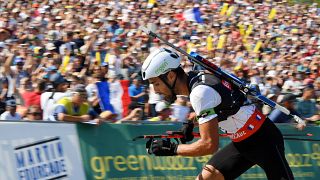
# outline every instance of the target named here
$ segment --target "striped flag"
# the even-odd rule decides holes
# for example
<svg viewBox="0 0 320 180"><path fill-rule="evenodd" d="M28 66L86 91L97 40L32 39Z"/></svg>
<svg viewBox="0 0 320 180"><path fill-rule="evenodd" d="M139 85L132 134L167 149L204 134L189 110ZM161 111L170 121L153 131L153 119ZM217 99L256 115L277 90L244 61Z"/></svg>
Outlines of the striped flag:
<svg viewBox="0 0 320 180"><path fill-rule="evenodd" d="M98 91L98 94L100 106L102 111L107 111L107 110L112 112L118 114L118 118L120 118L127 115L128 111L128 107L130 103L130 99L128 89L129 84L129 80L123 80L119 81L115 81L114 83L104 82L98 82L96 83Z"/></svg>
<svg viewBox="0 0 320 180"><path fill-rule="evenodd" d="M188 9L183 12L183 19L189 21L193 21L199 23L204 23L202 18L201 17L201 13L199 7L193 7L195 8Z"/></svg>
<svg viewBox="0 0 320 180"><path fill-rule="evenodd" d="M251 123L248 127L248 130L253 130L254 128L254 127Z"/></svg>

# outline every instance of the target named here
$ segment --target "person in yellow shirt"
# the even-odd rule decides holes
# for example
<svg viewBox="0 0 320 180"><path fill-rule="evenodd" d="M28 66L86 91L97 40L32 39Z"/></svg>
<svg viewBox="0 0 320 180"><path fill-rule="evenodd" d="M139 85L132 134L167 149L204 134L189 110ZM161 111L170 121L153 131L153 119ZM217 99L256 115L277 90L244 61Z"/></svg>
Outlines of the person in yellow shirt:
<svg viewBox="0 0 320 180"><path fill-rule="evenodd" d="M170 117L171 113L172 115L172 110L166 103L161 101L157 103L155 109L157 113L157 116L150 119L148 120L151 121L172 121L172 119Z"/></svg>
<svg viewBox="0 0 320 180"><path fill-rule="evenodd" d="M77 122L83 122L87 121L94 120L99 122L98 118L97 120L98 115L90 106L87 101L88 97L87 92L84 85L82 84L79 84L75 85L72 91L72 97L65 97L59 100L56 104L54 115L55 119L60 121Z"/></svg>

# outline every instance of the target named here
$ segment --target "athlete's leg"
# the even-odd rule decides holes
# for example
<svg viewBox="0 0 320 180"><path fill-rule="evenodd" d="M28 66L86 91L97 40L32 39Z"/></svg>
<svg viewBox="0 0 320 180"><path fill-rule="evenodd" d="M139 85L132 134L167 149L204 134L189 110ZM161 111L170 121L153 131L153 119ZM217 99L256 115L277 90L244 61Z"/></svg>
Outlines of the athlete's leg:
<svg viewBox="0 0 320 180"><path fill-rule="evenodd" d="M211 165L208 165L208 164L204 166L201 173L200 173L196 179L197 180L224 180L224 177L220 171L216 169Z"/></svg>
<svg viewBox="0 0 320 180"><path fill-rule="evenodd" d="M272 147L269 147L268 151L269 151L267 155L260 161L262 162L257 162L258 165L263 168L266 174L268 179L290 180L294 179L293 174L287 162L285 157L284 148L280 146L276 145Z"/></svg>
<svg viewBox="0 0 320 180"><path fill-rule="evenodd" d="M293 179L293 174L286 160L285 156L284 147L284 143L282 135L279 129L271 122L267 119L264 124L258 132L251 137L239 143L234 144L238 151L247 159L257 164L262 168L263 168L265 172L268 179L283 180L289 180Z"/></svg>
<svg viewBox="0 0 320 180"><path fill-rule="evenodd" d="M222 149L217 152L209 161L200 174L199 173L198 179L219 179L223 178L227 180L231 179L235 179L247 170L254 165L254 163L250 161L249 161L241 155L237 149L235 148L233 143L230 143Z"/></svg>

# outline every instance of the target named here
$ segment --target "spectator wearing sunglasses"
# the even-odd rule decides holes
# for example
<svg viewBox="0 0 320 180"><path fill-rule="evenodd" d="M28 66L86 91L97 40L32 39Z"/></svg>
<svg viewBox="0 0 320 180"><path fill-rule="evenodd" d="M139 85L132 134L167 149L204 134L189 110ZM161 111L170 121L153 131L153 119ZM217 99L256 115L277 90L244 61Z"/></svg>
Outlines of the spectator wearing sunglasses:
<svg viewBox="0 0 320 180"><path fill-rule="evenodd" d="M24 118L24 120L33 121L43 120L42 119L42 113L41 109L39 105L32 105L30 106L29 106L26 118Z"/></svg>

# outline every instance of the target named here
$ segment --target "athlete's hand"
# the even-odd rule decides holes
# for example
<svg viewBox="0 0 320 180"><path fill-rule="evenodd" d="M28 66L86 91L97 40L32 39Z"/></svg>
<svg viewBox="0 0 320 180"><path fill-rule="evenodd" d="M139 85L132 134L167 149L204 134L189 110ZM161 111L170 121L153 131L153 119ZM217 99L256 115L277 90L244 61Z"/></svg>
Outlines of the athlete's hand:
<svg viewBox="0 0 320 180"><path fill-rule="evenodd" d="M147 143L146 145L147 151L149 154L153 154L156 156L172 156L177 155L177 149L178 145L170 141L170 139L163 140L165 139L156 140L150 139Z"/></svg>
<svg viewBox="0 0 320 180"><path fill-rule="evenodd" d="M193 132L194 124L192 121L188 121L188 122L183 124L183 126L181 130L183 134L184 138L180 138L181 143L185 144L185 143L193 140L194 138Z"/></svg>
<svg viewBox="0 0 320 180"><path fill-rule="evenodd" d="M298 123L296 126L296 130L297 129L301 131L306 127L306 124L302 124Z"/></svg>

